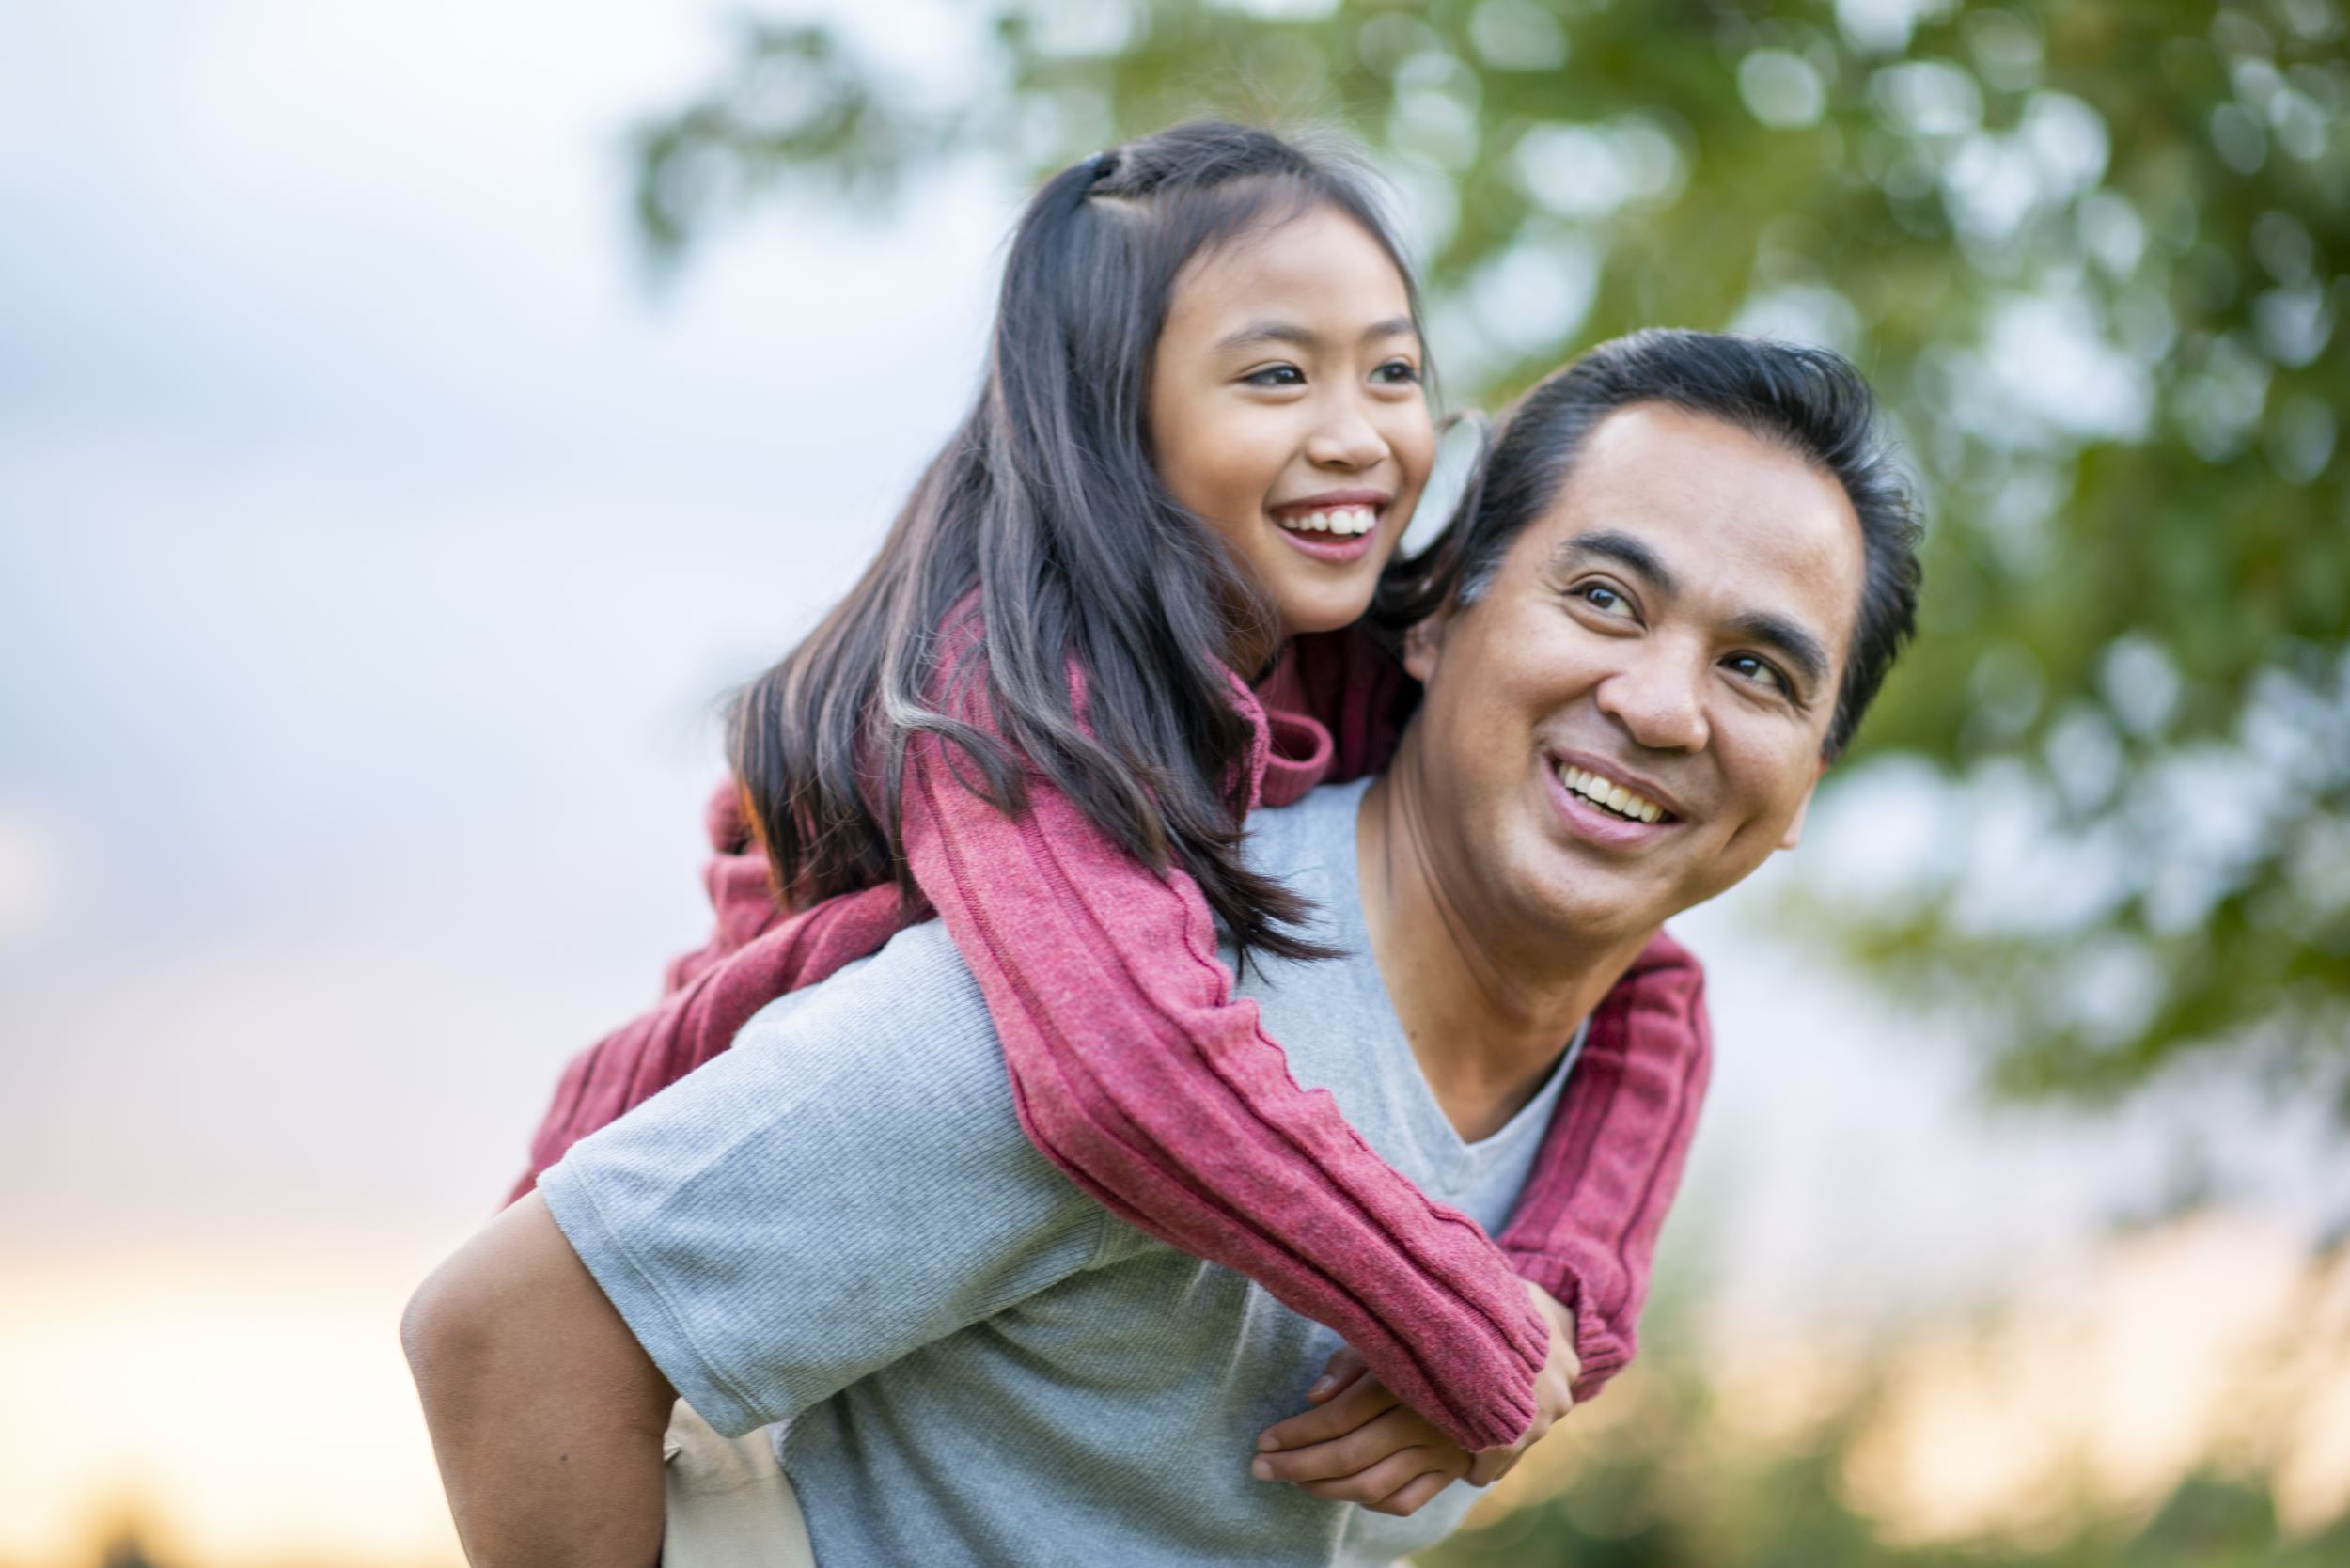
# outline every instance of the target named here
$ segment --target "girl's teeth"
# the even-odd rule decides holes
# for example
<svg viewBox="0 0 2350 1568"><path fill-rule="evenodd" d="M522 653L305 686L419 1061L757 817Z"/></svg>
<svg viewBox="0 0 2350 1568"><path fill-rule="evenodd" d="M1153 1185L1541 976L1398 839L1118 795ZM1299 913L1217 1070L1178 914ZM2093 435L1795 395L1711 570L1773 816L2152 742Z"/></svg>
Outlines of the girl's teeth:
<svg viewBox="0 0 2350 1568"><path fill-rule="evenodd" d="M1322 509L1283 522L1282 525L1295 531L1308 531L1351 537L1368 533L1375 524L1375 512L1366 508Z"/></svg>

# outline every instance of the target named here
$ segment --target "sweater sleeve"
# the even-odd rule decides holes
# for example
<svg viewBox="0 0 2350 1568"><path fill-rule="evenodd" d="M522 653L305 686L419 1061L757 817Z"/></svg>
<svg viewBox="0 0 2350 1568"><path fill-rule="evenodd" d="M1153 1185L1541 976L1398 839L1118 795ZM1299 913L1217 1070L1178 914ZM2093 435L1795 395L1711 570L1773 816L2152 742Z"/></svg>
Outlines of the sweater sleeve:
<svg viewBox="0 0 2350 1568"><path fill-rule="evenodd" d="M1187 876L1155 873L1128 857L1043 777L1029 776L1025 809L1009 819L964 787L933 737L911 747L903 801L903 842L913 874L977 977L1002 1041L1021 1123L1038 1148L1111 1211L1168 1244L1248 1275L1286 1305L1338 1330L1391 1389L1472 1450L1514 1442L1533 1419L1532 1382L1547 1353L1547 1335L1510 1262L1472 1220L1433 1200L1381 1159L1345 1121L1327 1092L1301 1090L1249 1000L1233 998L1206 900Z"/></svg>
<svg viewBox="0 0 2350 1568"><path fill-rule="evenodd" d="M1679 1184L1710 1074L1711 1048L1700 966L1692 955L1660 933L1619 981L1592 1017L1589 1037L1500 1244L1523 1277L1540 1285L1575 1313L1581 1369L1574 1398L1587 1401L1633 1357L1657 1236Z"/></svg>

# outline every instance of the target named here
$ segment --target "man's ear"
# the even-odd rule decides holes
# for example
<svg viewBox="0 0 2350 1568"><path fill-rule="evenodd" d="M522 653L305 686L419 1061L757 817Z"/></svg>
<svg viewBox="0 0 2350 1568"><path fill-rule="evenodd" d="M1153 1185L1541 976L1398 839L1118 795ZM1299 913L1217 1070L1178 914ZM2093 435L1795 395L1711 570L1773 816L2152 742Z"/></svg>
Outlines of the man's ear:
<svg viewBox="0 0 2350 1568"><path fill-rule="evenodd" d="M1793 850L1798 847L1810 807L1820 780L1827 765L1827 759L1823 756L1817 760L1812 778L1806 790L1777 847L1780 850Z"/></svg>
<svg viewBox="0 0 2350 1568"><path fill-rule="evenodd" d="M1434 670L1449 614L1449 608L1440 610L1413 624L1404 634L1402 644L1402 663L1407 672L1423 685L1429 682Z"/></svg>

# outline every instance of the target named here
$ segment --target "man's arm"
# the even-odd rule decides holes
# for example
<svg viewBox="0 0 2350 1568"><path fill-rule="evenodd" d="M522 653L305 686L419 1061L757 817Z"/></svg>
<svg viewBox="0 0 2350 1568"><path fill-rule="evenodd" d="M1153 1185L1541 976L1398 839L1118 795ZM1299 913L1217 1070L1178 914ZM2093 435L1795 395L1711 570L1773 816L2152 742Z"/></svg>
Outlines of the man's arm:
<svg viewBox="0 0 2350 1568"><path fill-rule="evenodd" d="M651 1568L660 1556L664 1523L663 1439L675 1396L535 1193L513 1204L437 1269L410 1301L400 1329L462 1544L473 1567Z"/></svg>
<svg viewBox="0 0 2350 1568"><path fill-rule="evenodd" d="M1041 1157L1022 1135L984 1001L945 933L926 925L903 933L879 955L762 1011L727 1051L580 1143L419 1290L404 1331L461 1536L477 1568L548 1563L649 1568L660 1549L664 1483L660 1449L675 1389L725 1435L791 1419L859 1378L1086 1268L1099 1251L1109 1216Z"/></svg>

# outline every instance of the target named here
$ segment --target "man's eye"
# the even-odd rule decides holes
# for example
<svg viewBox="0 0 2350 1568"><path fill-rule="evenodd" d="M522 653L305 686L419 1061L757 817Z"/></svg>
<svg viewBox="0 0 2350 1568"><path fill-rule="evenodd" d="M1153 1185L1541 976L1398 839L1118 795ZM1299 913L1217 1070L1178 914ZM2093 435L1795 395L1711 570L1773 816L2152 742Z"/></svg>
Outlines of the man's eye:
<svg viewBox="0 0 2350 1568"><path fill-rule="evenodd" d="M1743 654L1731 656L1724 664L1742 677L1783 693L1790 689L1784 674L1768 662L1755 655Z"/></svg>
<svg viewBox="0 0 2350 1568"><path fill-rule="evenodd" d="M1283 386L1303 384L1305 378L1298 367L1283 364L1269 367L1251 372L1244 378L1246 384L1258 386Z"/></svg>
<svg viewBox="0 0 2350 1568"><path fill-rule="evenodd" d="M1603 584L1588 584L1576 589L1574 594L1606 615L1628 619L1632 616L1632 607L1626 597L1617 590Z"/></svg>

